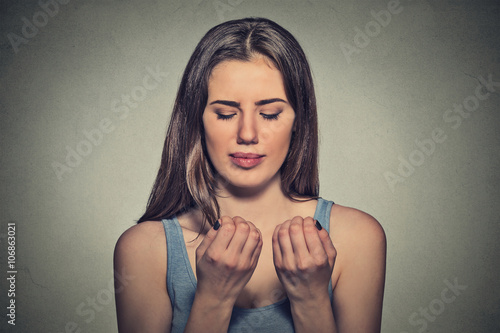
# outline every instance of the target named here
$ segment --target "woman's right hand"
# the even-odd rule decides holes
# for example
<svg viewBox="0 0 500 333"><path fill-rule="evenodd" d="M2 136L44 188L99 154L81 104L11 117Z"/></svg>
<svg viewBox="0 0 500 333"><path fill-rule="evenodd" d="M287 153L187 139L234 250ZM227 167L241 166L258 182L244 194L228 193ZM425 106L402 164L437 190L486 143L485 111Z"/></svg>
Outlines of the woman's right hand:
<svg viewBox="0 0 500 333"><path fill-rule="evenodd" d="M250 279L256 267L263 243L260 231L250 222L238 216L232 218L225 216L218 220L220 226L216 231L215 227L210 229L196 251L197 293L205 299L216 300L222 305L227 304L233 306L240 293Z"/></svg>

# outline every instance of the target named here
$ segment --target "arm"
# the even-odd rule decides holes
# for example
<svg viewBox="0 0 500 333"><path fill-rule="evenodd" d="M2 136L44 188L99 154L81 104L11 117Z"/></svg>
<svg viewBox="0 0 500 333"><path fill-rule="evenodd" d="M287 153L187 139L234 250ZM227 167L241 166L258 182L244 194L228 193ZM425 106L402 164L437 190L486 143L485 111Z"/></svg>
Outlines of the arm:
<svg viewBox="0 0 500 333"><path fill-rule="evenodd" d="M311 332L370 333L380 332L385 274L386 242L384 231L378 222L369 215L357 210L337 205L336 226L334 235L328 235L324 229L314 232L312 217L304 219L297 217L278 226L273 236L273 251L276 269L290 300L295 329L298 332ZM327 291L328 281L332 278L334 264L338 279L333 292L333 310ZM332 239L336 240L334 248ZM340 255L337 259L337 250Z"/></svg>
<svg viewBox="0 0 500 333"><path fill-rule="evenodd" d="M277 226L273 235L273 252L274 262L278 276L287 293L290 302L295 332L338 332L328 292L328 288L335 262L336 251L328 234L317 222L310 217L304 219L300 217L296 217Z"/></svg>
<svg viewBox="0 0 500 333"><path fill-rule="evenodd" d="M185 330L185 332L227 332L233 308L237 298L242 290L250 279L256 267L262 246L262 238L259 230L250 222L245 221L240 217L221 217L219 226L209 230L196 251L196 269L198 282L194 300Z"/></svg>
<svg viewBox="0 0 500 333"><path fill-rule="evenodd" d="M132 227L123 233L116 244L114 256L116 308L118 324L119 333L160 332L170 332L172 313L171 305L166 286L166 241L162 224L156 221L141 223Z"/></svg>
<svg viewBox="0 0 500 333"><path fill-rule="evenodd" d="M365 213L355 209L337 205L338 213L336 217L338 226L335 230L342 235L336 245L339 252L343 257L338 280L334 290L333 301L334 314L336 319L339 332L360 332L373 333L380 332L385 278L386 256L386 239L384 231L376 219ZM334 240L337 235L331 235Z"/></svg>

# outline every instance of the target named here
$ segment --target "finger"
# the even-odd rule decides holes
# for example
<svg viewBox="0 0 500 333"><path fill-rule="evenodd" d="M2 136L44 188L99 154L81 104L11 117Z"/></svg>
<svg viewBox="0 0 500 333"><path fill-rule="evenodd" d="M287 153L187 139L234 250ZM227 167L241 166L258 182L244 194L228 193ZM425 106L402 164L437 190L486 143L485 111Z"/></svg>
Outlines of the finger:
<svg viewBox="0 0 500 333"><path fill-rule="evenodd" d="M320 238L318 229L316 226L316 221L311 217L307 217L304 221L304 235L305 239L310 255L316 258L326 257L326 254L322 240ZM323 229L324 232L328 235Z"/></svg>
<svg viewBox="0 0 500 333"><path fill-rule="evenodd" d="M278 232L281 226L281 224L277 226L276 226L275 230L274 230L272 238L273 258L274 263L275 267L280 268L281 268L282 264L282 256L278 238Z"/></svg>
<svg viewBox="0 0 500 333"><path fill-rule="evenodd" d="M298 216L297 216L292 219L290 224L289 231L290 239L294 254L297 259L303 259L309 255L309 250L306 244L306 241L304 235L303 218Z"/></svg>
<svg viewBox="0 0 500 333"><path fill-rule="evenodd" d="M209 230L198 247L197 246L196 253L197 257L201 257L206 251L208 247L212 244L215 239L217 232L214 228L210 228ZM220 219L218 219L216 223L218 222L220 225Z"/></svg>
<svg viewBox="0 0 500 333"><path fill-rule="evenodd" d="M227 216L224 216L219 219L220 223L220 227L216 232L215 238L207 249L211 254L216 253L223 253L228 247L230 243L234 233L235 227L232 218Z"/></svg>
<svg viewBox="0 0 500 333"><path fill-rule="evenodd" d="M252 254L252 263L253 267L256 267L262 248L263 243L262 236L260 232L261 231L257 229L259 233L260 237L256 247L255 248Z"/></svg>
<svg viewBox="0 0 500 333"><path fill-rule="evenodd" d="M327 230L323 229L318 232L318 235L322 243L324 249L329 259L330 265L334 264L337 253L336 249L334 246L330 236L326 231Z"/></svg>
<svg viewBox="0 0 500 333"><path fill-rule="evenodd" d="M281 251L282 261L282 266L288 270L294 270L296 266L295 263L295 258L291 242L289 232L289 228L292 221L289 220L280 225L278 232L278 243Z"/></svg>
<svg viewBox="0 0 500 333"><path fill-rule="evenodd" d="M261 241L262 237L259 229L257 229L253 223L249 221L246 222L250 229L245 243L241 251L241 256L244 258L249 258L253 259L254 252L255 252L258 246Z"/></svg>
<svg viewBox="0 0 500 333"><path fill-rule="evenodd" d="M250 225L242 218L238 216L234 216L232 220L235 228L233 236L227 248L231 254L239 256L241 253L249 235L250 231Z"/></svg>

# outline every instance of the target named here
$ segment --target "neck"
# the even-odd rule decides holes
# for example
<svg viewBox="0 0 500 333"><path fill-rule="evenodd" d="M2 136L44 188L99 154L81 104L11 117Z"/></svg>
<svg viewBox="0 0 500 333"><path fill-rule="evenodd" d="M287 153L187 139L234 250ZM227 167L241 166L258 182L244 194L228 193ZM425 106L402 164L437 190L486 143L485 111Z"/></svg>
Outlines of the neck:
<svg viewBox="0 0 500 333"><path fill-rule="evenodd" d="M271 182L266 187L257 189L227 188L222 189L219 194L218 201L220 208L221 216L231 216L229 217L239 216L255 224L257 228L271 227L283 222L290 217L288 217L293 202L285 195L281 189L281 181L278 174L276 179Z"/></svg>

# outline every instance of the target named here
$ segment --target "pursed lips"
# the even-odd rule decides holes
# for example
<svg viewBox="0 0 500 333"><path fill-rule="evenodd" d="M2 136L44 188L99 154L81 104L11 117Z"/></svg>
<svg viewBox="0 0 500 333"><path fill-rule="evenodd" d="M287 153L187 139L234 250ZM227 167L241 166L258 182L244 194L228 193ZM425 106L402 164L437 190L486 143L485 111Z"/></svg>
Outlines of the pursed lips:
<svg viewBox="0 0 500 333"><path fill-rule="evenodd" d="M250 159L256 159L262 157L266 156L264 155L262 155L253 153L249 153L237 152L238 153L233 153L229 155L235 158Z"/></svg>
<svg viewBox="0 0 500 333"><path fill-rule="evenodd" d="M256 154L254 153L249 153L238 152L228 155L231 157L231 161L236 165L242 168L247 169L254 167L261 163L265 155Z"/></svg>

